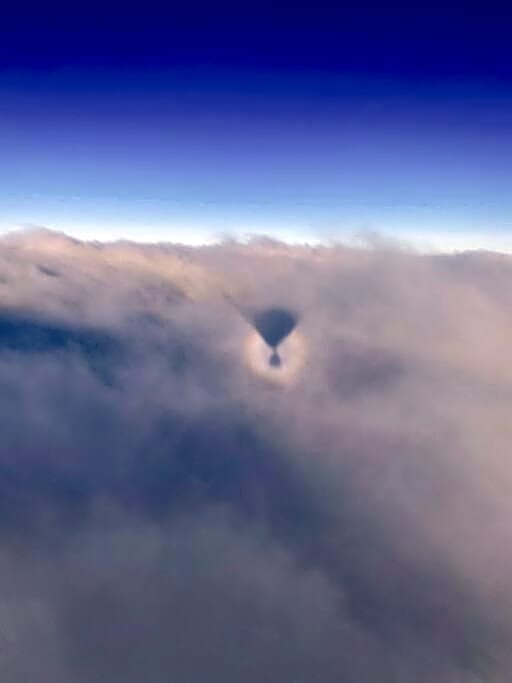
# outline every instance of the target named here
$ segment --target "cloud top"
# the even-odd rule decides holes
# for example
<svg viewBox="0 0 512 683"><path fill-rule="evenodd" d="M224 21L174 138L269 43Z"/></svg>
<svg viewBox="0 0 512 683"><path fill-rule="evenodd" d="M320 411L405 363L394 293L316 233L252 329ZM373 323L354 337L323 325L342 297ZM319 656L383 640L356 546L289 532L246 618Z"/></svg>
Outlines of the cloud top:
<svg viewBox="0 0 512 683"><path fill-rule="evenodd" d="M512 337L512 262L509 257L480 253L430 257L379 243L367 248L298 247L262 241L197 248L156 245L84 243L41 230L0 240L0 678L15 683L30 680L52 683L277 682L366 683L383 680L405 683L504 681L512 676L512 554L508 537L512 506L510 341ZM269 350L245 314L269 306L294 311L301 321L279 348L283 365L269 368Z"/></svg>

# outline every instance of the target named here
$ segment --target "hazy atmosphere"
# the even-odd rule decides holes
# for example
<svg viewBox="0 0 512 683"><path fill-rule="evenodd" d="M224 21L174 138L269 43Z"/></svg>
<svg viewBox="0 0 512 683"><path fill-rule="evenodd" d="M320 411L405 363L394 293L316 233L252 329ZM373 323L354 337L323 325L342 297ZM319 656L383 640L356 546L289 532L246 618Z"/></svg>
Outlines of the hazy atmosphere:
<svg viewBox="0 0 512 683"><path fill-rule="evenodd" d="M509 542L512 472L510 458L512 375L508 362L512 325L512 259L487 252L428 257L381 242L361 249L292 247L269 240L204 248L82 243L46 230L6 236L0 243L0 469L1 680L52 683L168 681L375 683L507 681L512 674L512 555ZM259 370L250 341L256 331L248 321L256 310L277 304L297 317L296 342L283 351L283 365L270 369L283 379L277 383Z"/></svg>

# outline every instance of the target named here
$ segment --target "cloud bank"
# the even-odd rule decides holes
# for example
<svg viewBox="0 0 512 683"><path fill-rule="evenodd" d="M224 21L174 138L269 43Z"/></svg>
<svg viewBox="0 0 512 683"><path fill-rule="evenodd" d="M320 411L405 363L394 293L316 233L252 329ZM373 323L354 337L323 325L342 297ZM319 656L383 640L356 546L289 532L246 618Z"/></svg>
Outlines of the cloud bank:
<svg viewBox="0 0 512 683"><path fill-rule="evenodd" d="M447 256L420 255L381 244L369 249L292 247L267 241L196 248L83 243L44 230L3 238L0 247L0 679L14 683L31 680L43 683L332 683L509 681L512 674L511 421L512 260L484 252ZM247 345L253 331L244 312L278 304L299 314L300 361L291 382L269 383L247 363Z"/></svg>

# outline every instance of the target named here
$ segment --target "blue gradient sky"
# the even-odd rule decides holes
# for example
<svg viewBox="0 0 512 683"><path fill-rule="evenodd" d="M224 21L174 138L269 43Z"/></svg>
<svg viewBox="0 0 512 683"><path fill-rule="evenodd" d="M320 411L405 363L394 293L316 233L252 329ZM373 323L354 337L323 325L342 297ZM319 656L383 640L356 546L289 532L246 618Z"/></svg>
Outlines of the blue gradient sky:
<svg viewBox="0 0 512 683"><path fill-rule="evenodd" d="M507 246L512 231L512 89L501 17L486 23L478 16L425 16L419 10L407 15L351 12L333 17L301 16L293 25L279 17L270 25L239 15L227 23L222 16L200 27L176 23L163 27L128 17L124 31L85 22L78 32L48 21L34 28L4 30L0 55L0 230L23 225L43 225L83 237L199 241L216 236L260 232L289 239L337 239L364 230L453 244L493 241Z"/></svg>

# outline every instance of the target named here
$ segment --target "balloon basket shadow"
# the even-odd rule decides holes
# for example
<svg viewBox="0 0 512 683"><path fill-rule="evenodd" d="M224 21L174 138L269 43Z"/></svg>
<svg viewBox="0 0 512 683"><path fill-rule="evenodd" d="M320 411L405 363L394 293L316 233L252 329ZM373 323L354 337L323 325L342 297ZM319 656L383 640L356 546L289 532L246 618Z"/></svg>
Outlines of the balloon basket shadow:
<svg viewBox="0 0 512 683"><path fill-rule="evenodd" d="M292 384L297 380L305 363L307 350L304 336L295 329L279 346L279 350L275 349L269 351L268 346L257 331L251 330L245 341L243 353L245 362L254 375L267 382L279 386L284 386Z"/></svg>
<svg viewBox="0 0 512 683"><path fill-rule="evenodd" d="M270 356L268 362L269 362L269 366L273 368L280 368L282 364L282 362L280 357L277 351L273 351L273 352Z"/></svg>

